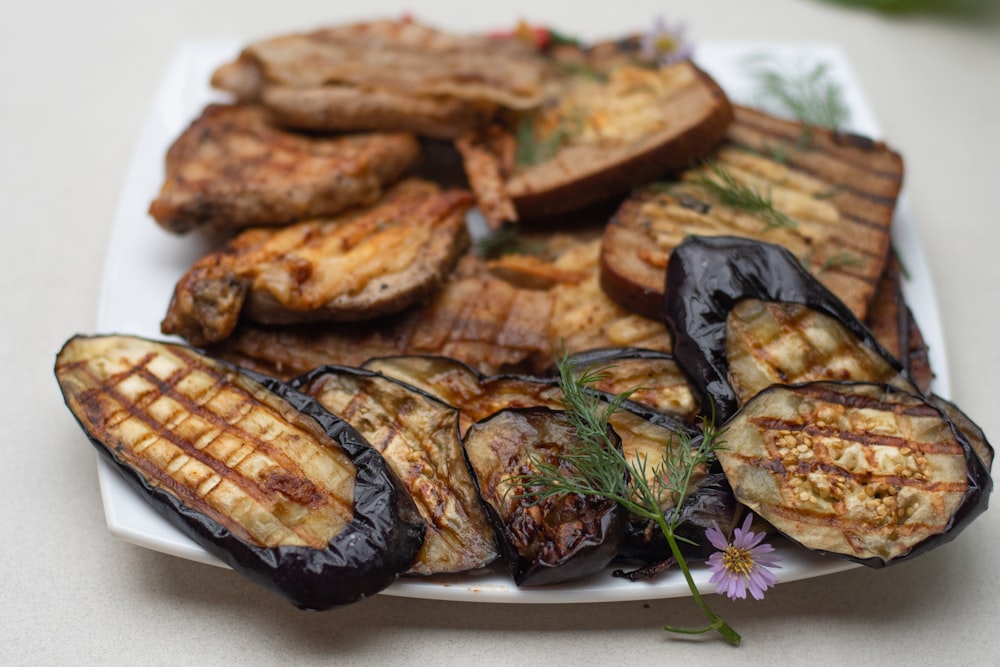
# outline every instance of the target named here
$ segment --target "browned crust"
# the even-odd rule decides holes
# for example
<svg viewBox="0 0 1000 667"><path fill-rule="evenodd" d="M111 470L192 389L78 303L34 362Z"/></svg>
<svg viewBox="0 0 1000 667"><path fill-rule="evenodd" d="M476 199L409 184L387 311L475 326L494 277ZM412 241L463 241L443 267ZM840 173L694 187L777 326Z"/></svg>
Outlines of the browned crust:
<svg viewBox="0 0 1000 667"><path fill-rule="evenodd" d="M164 333L180 335L197 345L221 340L231 334L240 317L273 325L317 321L353 321L393 314L415 303L438 289L469 242L465 218L474 201L470 193L463 190L442 191L434 183L410 178L392 188L378 204L333 218L301 222L284 228L259 228L241 233L220 250L204 256L179 280L161 329Z"/></svg>
<svg viewBox="0 0 1000 667"><path fill-rule="evenodd" d="M934 376L930 363L928 347L913 315L904 298L902 287L902 269L898 256L892 253L878 285L866 319L867 326L887 351L900 361L914 383L924 392L928 392Z"/></svg>
<svg viewBox="0 0 1000 667"><path fill-rule="evenodd" d="M323 137L292 133L273 126L266 111L258 106L211 104L174 142L167 153L165 178L158 197L150 204L149 213L164 229L181 234L200 227L229 231L257 225L283 225L302 219L339 213L349 207L371 203L381 195L384 186L399 179L419 158L419 145L413 135L402 133L377 133L330 137Z"/></svg>

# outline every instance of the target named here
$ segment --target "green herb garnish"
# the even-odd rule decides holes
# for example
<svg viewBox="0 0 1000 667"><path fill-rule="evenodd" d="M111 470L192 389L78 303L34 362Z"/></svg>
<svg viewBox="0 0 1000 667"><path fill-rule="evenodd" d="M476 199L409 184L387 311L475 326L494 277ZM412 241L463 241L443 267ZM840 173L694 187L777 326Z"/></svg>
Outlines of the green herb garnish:
<svg viewBox="0 0 1000 667"><path fill-rule="evenodd" d="M837 130L849 119L850 111L843 99L843 92L839 84L829 78L829 64L821 62L808 69L800 64L792 67L762 58L758 56L749 60L751 76L756 80L759 97L765 102L776 103L802 123Z"/></svg>
<svg viewBox="0 0 1000 667"><path fill-rule="evenodd" d="M552 131L543 136L538 136L533 117L525 114L520 120L517 126L516 133L517 149L515 159L517 164L523 166L530 166L538 164L551 158L566 144L579 133L581 123L571 118L562 118Z"/></svg>
<svg viewBox="0 0 1000 667"><path fill-rule="evenodd" d="M825 260L819 270L820 273L836 268L848 266L857 266L863 263L863 259L859 256L853 253L846 251L842 251L831 255Z"/></svg>
<svg viewBox="0 0 1000 667"><path fill-rule="evenodd" d="M734 646L740 643L740 635L709 608L697 587L679 546L681 538L674 533L680 521L680 510L690 491L692 477L698 468L714 460L716 450L722 446L721 434L709 419L702 419L702 435L694 440L685 434L677 434L664 444L665 454L662 462L649 469L644 454L630 460L612 443L608 430L609 419L634 390L625 392L605 403L588 388L606 376L606 369L589 369L577 374L564 354L558 365L564 406L579 436L576 450L562 454L562 466L535 458L531 462L533 472L511 476L509 482L527 490L518 495L531 502L540 502L570 494L604 498L617 503L636 516L655 522L663 534L698 606L709 622L705 627L690 629L664 625L666 631L688 634L702 634L715 630ZM669 493L674 499L673 508L664 514L658 498Z"/></svg>
<svg viewBox="0 0 1000 667"><path fill-rule="evenodd" d="M771 199L770 192L763 193L741 181L717 162L711 160L705 164L712 176L701 176L693 180L692 183L706 190L710 195L721 203L743 211L759 218L766 223L765 232L778 227L794 228L798 225L792 218L775 208Z"/></svg>

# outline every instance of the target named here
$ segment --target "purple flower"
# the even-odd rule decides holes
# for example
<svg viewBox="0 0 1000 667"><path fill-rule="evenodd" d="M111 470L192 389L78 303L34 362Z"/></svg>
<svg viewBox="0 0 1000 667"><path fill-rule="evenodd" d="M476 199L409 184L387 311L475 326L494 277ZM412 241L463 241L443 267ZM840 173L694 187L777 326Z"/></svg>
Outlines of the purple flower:
<svg viewBox="0 0 1000 667"><path fill-rule="evenodd" d="M779 568L780 557L773 553L773 545L761 543L764 538L764 533L755 533L750 530L753 515L748 513L742 526L735 529L732 542L728 542L716 522L706 532L706 536L710 542L718 551L709 557L708 562L713 573L710 582L716 584L716 593L725 594L731 599L745 599L747 588L755 599L763 599L764 591L777 584L777 578L768 568Z"/></svg>
<svg viewBox="0 0 1000 667"><path fill-rule="evenodd" d="M652 27L642 35L640 49L643 59L658 65L669 65L689 58L692 53L692 46L684 37L685 28L683 24L670 25L661 17L657 17Z"/></svg>

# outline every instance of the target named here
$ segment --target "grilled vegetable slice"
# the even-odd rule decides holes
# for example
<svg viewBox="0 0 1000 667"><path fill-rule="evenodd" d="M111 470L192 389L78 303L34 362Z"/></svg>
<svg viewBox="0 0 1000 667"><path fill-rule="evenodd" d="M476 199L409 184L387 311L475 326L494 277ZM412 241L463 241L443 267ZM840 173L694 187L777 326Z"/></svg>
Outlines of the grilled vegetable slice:
<svg viewBox="0 0 1000 667"><path fill-rule="evenodd" d="M407 573L421 575L462 572L483 567L498 558L493 531L485 515L466 460L459 432L458 411L424 392L373 372L345 367L326 366L318 369L292 382L293 386L314 397L325 407L350 423L385 457L414 500L428 527L423 546Z"/></svg>
<svg viewBox="0 0 1000 667"><path fill-rule="evenodd" d="M790 386L774 386L754 396L727 425L727 446L717 454L738 499L791 539L808 548L877 567L894 563L953 539L969 522L985 509L992 483L985 465L962 433L945 414L922 397L880 383L819 382Z"/></svg>
<svg viewBox="0 0 1000 667"><path fill-rule="evenodd" d="M626 527L627 513L615 502L600 498L569 494L535 504L518 494L528 490L517 487L511 480L512 476L530 472L532 456L555 463L559 461L561 453L572 447L577 437L575 429L565 413L544 408L506 409L472 426L465 438L466 452L473 469L479 490L494 525L505 563L518 586L558 583L584 577L602 570L616 555Z"/></svg>
<svg viewBox="0 0 1000 667"><path fill-rule="evenodd" d="M892 382L906 388L912 387L899 362L889 355L871 333L840 300L809 274L789 251L779 246L745 238L690 236L673 251L667 271L664 317L673 338L673 354L700 394L701 406L711 406L718 421L724 421L734 414L740 403L775 380L786 384L798 380L845 379Z"/></svg>
<svg viewBox="0 0 1000 667"><path fill-rule="evenodd" d="M595 349L570 355L567 361L576 369L583 370L589 367L598 367L606 369L605 375L592 386L596 389L614 395L629 390L635 390L629 395L630 400L679 418L693 420L698 413L699 407L691 385L671 354L662 351L627 347Z"/></svg>
<svg viewBox="0 0 1000 667"><path fill-rule="evenodd" d="M282 595L300 608L320 610L360 600L385 588L411 563L422 543L425 527L411 500L381 456L350 425L328 412L312 399L271 378L241 371L186 347L127 336L75 336L59 352L54 369L67 405L97 449L139 494L185 534L235 570Z"/></svg>

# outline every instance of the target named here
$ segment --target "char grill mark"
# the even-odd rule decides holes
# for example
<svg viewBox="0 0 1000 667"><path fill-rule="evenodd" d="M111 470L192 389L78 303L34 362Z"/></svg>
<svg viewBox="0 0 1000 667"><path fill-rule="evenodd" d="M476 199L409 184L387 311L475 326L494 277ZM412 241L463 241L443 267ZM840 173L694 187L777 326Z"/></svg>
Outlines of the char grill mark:
<svg viewBox="0 0 1000 667"><path fill-rule="evenodd" d="M204 372L189 355L179 351L175 354L183 366L164 380L147 367L158 356L150 353L128 370L102 381L81 362L75 365L91 377L96 386L82 395L80 399L96 428L115 435L115 452L143 473L151 483L164 487L247 542L258 543L260 539L212 505L208 495L223 482L234 484L247 496L265 506L277 492L305 505L315 505L325 499L325 494L307 479L308 475L289 457L267 439L240 426L243 419L252 411L264 411L267 417L282 419L278 414L223 378L216 377L210 388L197 396L187 396L177 387L195 373ZM236 467L254 452L259 452L279 465L283 473L268 472L255 483L242 474L233 474ZM191 459L213 471L212 476L193 487L169 473L181 470ZM167 442L178 450L162 468L142 453L160 441ZM237 408L224 415L213 412L208 406L226 391L242 395ZM223 433L235 437L241 444L223 458L217 458L208 453ZM149 432L132 445L126 441L120 428L125 422L132 419L140 421ZM209 428L193 441L177 431L191 419L200 420ZM314 548L322 548L326 543L319 543L302 527L283 522L283 527ZM152 411L153 405L162 399L176 403L175 413L165 419L158 419ZM121 386L133 378L139 378L152 388L133 398Z"/></svg>

